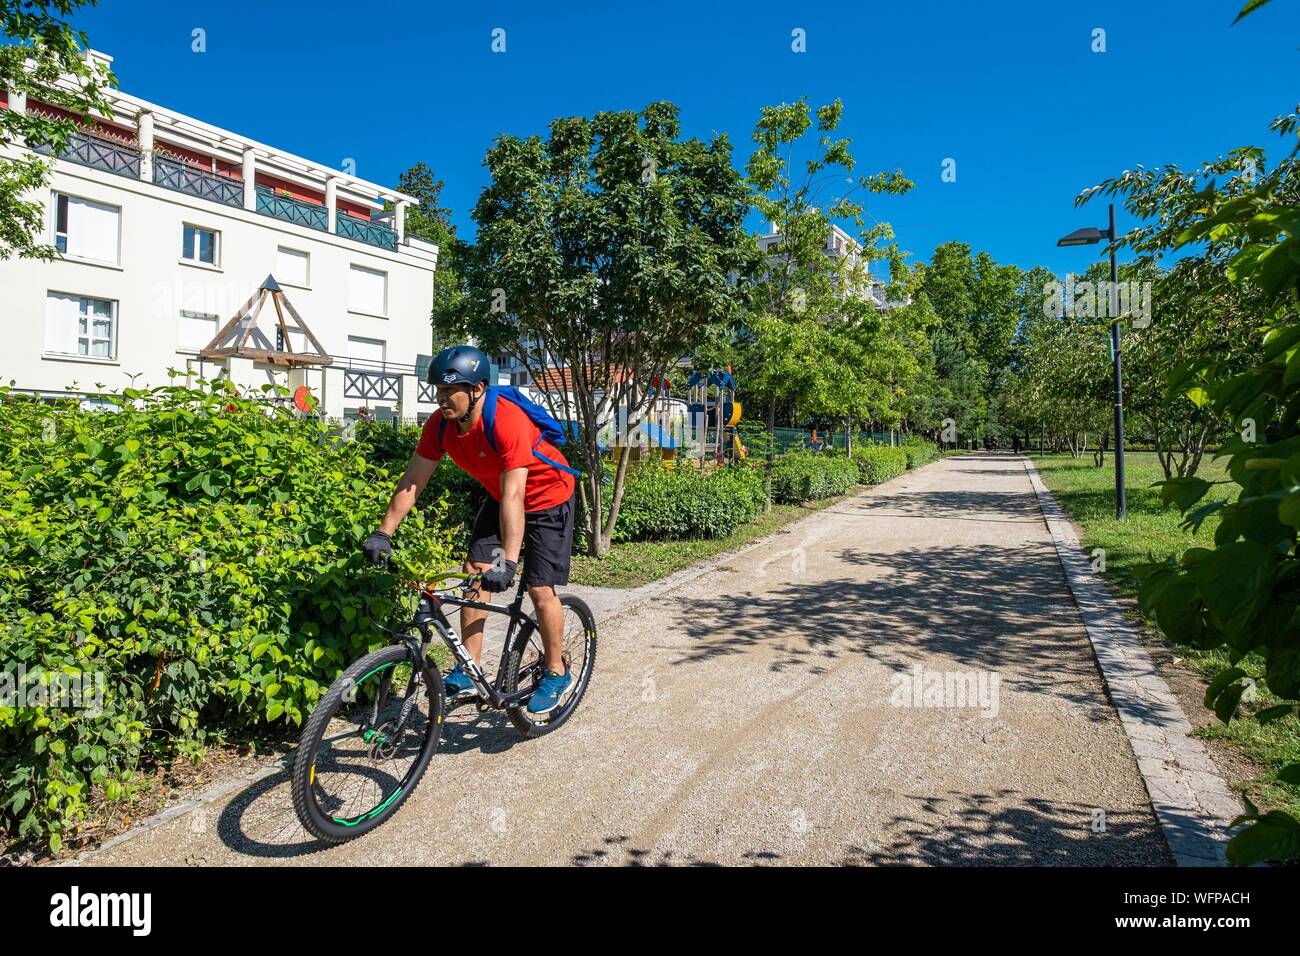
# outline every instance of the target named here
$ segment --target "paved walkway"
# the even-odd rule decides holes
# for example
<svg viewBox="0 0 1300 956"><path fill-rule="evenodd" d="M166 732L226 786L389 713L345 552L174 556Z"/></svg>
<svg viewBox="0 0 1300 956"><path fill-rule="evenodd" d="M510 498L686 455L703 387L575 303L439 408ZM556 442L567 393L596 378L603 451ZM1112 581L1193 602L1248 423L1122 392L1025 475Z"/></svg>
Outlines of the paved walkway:
<svg viewBox="0 0 1300 956"><path fill-rule="evenodd" d="M1098 669L1024 466L1008 455L948 458L823 511L697 577L639 594L640 604L608 603L593 686L577 715L554 736L522 742L502 715L452 714L442 748L421 785L394 819L359 841L321 851L297 825L281 772L135 836L88 859L102 864L250 864L711 863L1167 865L1171 862L1128 740L1103 690Z"/></svg>

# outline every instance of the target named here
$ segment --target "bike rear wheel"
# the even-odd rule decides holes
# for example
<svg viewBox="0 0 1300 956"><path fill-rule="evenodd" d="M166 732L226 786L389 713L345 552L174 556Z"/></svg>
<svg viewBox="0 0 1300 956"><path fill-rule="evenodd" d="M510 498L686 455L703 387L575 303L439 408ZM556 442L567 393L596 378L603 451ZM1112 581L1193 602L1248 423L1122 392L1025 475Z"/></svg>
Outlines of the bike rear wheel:
<svg viewBox="0 0 1300 956"><path fill-rule="evenodd" d="M558 729L576 709L588 687L596 656L597 634L594 616L586 603L576 596L564 595L559 598L564 612L564 661L574 679L554 710L540 715L528 713L525 702L508 709L508 715L514 727L527 737L538 737ZM516 637L506 662L502 691L507 696L523 689L536 689L543 676L544 663L540 633L530 626Z"/></svg>
<svg viewBox="0 0 1300 956"><path fill-rule="evenodd" d="M372 830L394 814L418 784L439 742L446 705L441 675L435 666L422 667L406 644L396 644L376 651L351 664L320 700L303 730L293 768L291 786L295 810L305 830L328 843L342 843Z"/></svg>

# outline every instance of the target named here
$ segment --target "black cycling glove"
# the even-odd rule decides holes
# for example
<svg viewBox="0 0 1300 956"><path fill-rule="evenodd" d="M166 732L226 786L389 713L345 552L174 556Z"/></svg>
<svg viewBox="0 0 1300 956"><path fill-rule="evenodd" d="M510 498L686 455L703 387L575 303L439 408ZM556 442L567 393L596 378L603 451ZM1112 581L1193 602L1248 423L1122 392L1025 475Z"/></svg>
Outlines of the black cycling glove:
<svg viewBox="0 0 1300 956"><path fill-rule="evenodd" d="M392 552L391 536L381 531L375 531L361 546L367 560L373 564L384 565L388 556Z"/></svg>
<svg viewBox="0 0 1300 956"><path fill-rule="evenodd" d="M482 588L489 592L503 592L513 585L518 562L502 559L490 569L482 574Z"/></svg>

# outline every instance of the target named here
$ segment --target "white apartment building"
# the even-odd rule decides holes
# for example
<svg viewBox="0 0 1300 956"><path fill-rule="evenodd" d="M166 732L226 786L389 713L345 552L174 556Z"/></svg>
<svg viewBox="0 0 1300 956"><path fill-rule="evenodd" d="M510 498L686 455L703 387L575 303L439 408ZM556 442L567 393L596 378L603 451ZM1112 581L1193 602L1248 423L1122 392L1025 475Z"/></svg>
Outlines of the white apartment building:
<svg viewBox="0 0 1300 956"><path fill-rule="evenodd" d="M196 379L226 377L242 386L306 386L330 418L353 417L363 408L378 417L424 418L436 408L431 391L416 376L417 356L430 352L430 313L438 246L404 234L404 214L414 198L111 89L112 116L83 128L53 162L51 182L40 197L47 209L46 240L61 252L52 262L10 259L0 262L0 313L7 339L0 351L0 382L47 397L76 393L92 404L100 393L171 383L170 368ZM61 112L0 89L0 109ZM284 293L257 312L259 290L270 276ZM312 335L299 330L291 315L295 312ZM110 58L89 50L88 57L109 62ZM2 147L10 157L23 147Z"/></svg>

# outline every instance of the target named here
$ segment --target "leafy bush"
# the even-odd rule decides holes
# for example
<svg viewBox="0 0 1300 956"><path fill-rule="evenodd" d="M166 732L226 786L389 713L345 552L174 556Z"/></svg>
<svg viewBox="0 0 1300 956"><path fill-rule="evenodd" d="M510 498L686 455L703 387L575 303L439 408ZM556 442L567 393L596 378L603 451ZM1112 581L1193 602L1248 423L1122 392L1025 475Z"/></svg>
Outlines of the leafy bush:
<svg viewBox="0 0 1300 956"><path fill-rule="evenodd" d="M624 495L613 537L614 541L724 537L756 516L764 501L762 472L741 465L703 473L685 463L668 469L656 461L649 461L630 471L625 480Z"/></svg>
<svg viewBox="0 0 1300 956"><path fill-rule="evenodd" d="M361 442L331 442L323 425L239 395L225 382L208 391L175 386L124 390L115 410L92 412L37 403L0 393L0 628L4 685L0 708L0 827L13 838L47 837L56 852L69 825L84 817L91 801L125 797L141 763L179 754L198 755L209 736L265 725L299 723L345 664L388 639L374 625L393 622L407 593L391 573L364 566L357 544L374 528L394 485L392 475L368 461ZM452 560L439 506L404 523L396 542L416 574L446 568ZM50 692L64 675L82 676L96 690L80 700L55 700Z"/></svg>
<svg viewBox="0 0 1300 956"><path fill-rule="evenodd" d="M911 436L899 446L906 456L906 468L910 470L926 464L939 456L938 446L933 443L919 437Z"/></svg>
<svg viewBox="0 0 1300 956"><path fill-rule="evenodd" d="M487 497L487 492L479 482L444 455L418 500L421 507L428 507L441 500L445 502L446 511L441 523L449 529L456 551L463 551L468 545L468 537L479 508ZM381 422L359 423L354 435L371 463L396 475L402 474L418 446L422 428L416 425L397 425Z"/></svg>
<svg viewBox="0 0 1300 956"><path fill-rule="evenodd" d="M861 483L873 485L881 483L902 474L909 467L907 454L904 448L872 444L860 446L853 451L853 463L857 466L858 478Z"/></svg>
<svg viewBox="0 0 1300 956"><path fill-rule="evenodd" d="M858 482L858 470L853 461L840 453L831 451L821 453L799 450L793 450L774 462L772 476L772 494L775 501L783 503L797 503L845 494L852 490Z"/></svg>

